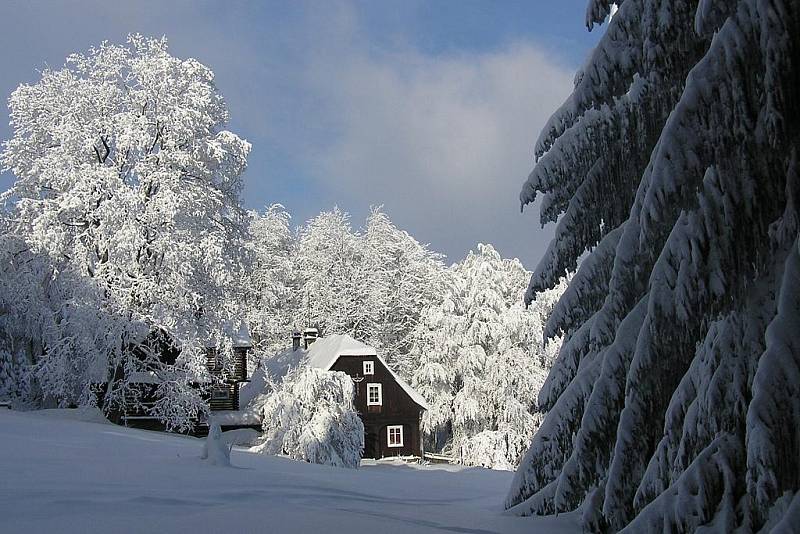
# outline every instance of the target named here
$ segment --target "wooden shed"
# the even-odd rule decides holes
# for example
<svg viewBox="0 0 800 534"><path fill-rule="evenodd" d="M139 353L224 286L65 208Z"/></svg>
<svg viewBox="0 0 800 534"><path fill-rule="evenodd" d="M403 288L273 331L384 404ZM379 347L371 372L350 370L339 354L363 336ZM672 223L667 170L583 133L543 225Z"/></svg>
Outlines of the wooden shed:
<svg viewBox="0 0 800 534"><path fill-rule="evenodd" d="M204 396L213 415L220 414L224 429L261 427L250 421L240 421L235 417L240 411L239 393L243 384L249 381L247 370L247 358L252 345L246 325L242 321L237 328L228 327L228 334L231 339L233 351L233 360L231 365L226 368L215 347L209 343L205 350L207 368L215 383ZM156 393L160 381L156 371L143 371L134 373L126 377L132 388L130 398L112 418L125 425L142 428L162 430L165 426L149 411L158 400ZM145 351L156 353L161 364L174 365L182 349L165 330L157 329L152 332L140 343L143 362L146 358ZM196 421L192 433L204 436L208 429L206 422Z"/></svg>

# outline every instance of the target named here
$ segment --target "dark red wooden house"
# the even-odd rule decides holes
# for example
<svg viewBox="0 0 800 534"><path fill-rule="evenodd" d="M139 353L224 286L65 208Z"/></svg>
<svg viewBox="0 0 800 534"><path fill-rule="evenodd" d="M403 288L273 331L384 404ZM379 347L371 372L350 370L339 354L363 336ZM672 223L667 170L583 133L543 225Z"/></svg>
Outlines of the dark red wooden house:
<svg viewBox="0 0 800 534"><path fill-rule="evenodd" d="M321 337L307 347L308 365L325 370L341 371L349 375L355 383L355 405L365 426L365 448L363 458L377 458L394 456L423 456L420 422L423 411L427 409L426 400L393 371L375 349L346 335L333 335L326 337Z"/></svg>

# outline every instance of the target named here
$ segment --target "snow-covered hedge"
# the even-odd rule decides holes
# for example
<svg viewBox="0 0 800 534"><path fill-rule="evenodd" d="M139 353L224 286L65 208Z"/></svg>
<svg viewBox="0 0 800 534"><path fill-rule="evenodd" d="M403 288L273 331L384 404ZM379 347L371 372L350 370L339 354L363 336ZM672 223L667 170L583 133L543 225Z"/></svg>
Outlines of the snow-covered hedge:
<svg viewBox="0 0 800 534"><path fill-rule="evenodd" d="M260 452L270 454L280 454L308 462L350 468L358 468L364 445L364 427L353 405L354 390L352 381L346 373L303 367L290 372L265 402L263 424L264 442L255 448Z"/></svg>

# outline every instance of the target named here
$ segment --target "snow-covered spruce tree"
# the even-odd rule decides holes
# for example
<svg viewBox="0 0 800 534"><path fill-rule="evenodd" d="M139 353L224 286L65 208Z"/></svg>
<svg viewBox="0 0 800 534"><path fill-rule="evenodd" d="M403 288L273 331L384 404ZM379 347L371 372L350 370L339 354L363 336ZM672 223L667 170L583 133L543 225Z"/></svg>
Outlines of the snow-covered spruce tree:
<svg viewBox="0 0 800 534"><path fill-rule="evenodd" d="M106 380L105 409L119 405L129 384L118 377L149 369L159 374L162 399L155 412L170 428L183 429L205 406L196 390L189 385L205 373L202 347L209 341L222 348L230 345L220 326L235 313L237 299L233 292L241 259L241 239L245 216L238 203L250 144L222 128L229 114L213 82L213 73L194 59L182 60L168 54L166 41L133 35L125 47L106 43L84 54L71 55L62 70L45 69L36 84L18 86L9 99L14 136L3 145L2 163L17 179L1 200L13 204L8 231L34 253L48 256L51 271L42 283L59 283L64 289L62 305L56 305L50 334L32 355L33 375L45 395L54 394L61 403L90 401L89 382ZM152 355L142 358L144 335L155 330L167 331L183 350L175 365L164 364ZM71 327L81 330L80 348L75 349L76 337L67 330Z"/></svg>
<svg viewBox="0 0 800 534"><path fill-rule="evenodd" d="M449 452L466 464L508 469L516 466L537 425L536 404L531 401L531 391L538 391L546 373L547 350L542 334L544 323L560 292L552 290L542 295L537 304L526 310L522 302L524 282L530 274L518 260L504 260L491 246L481 244L460 263L453 266L448 273L449 282L442 302L426 308L415 332L415 343L411 354L414 364L411 382L431 405L423 416L422 426L428 450Z"/></svg>
<svg viewBox="0 0 800 534"><path fill-rule="evenodd" d="M309 367L301 367L290 372L267 398L264 405L263 442L255 448L260 452L270 454L282 454L298 460L356 469L359 465L364 445L364 427L353 405L354 391L353 382L347 374L336 371L326 371Z"/></svg>
<svg viewBox="0 0 800 534"><path fill-rule="evenodd" d="M20 355L0 347L0 401L12 401L16 402L27 399L28 395L28 389L26 372L28 368L24 359Z"/></svg>
<svg viewBox="0 0 800 534"><path fill-rule="evenodd" d="M548 413L515 477L506 506L519 514L561 512L583 505L586 529L691 531L708 524L721 531L754 531L778 521L800 488L800 374L800 348L791 332L798 324L798 165L800 6L796 1L744 0L735 2L624 0L576 81L574 92L544 128L536 147L537 163L520 195L524 206L543 193L542 223L559 219L554 240L531 278L527 298L552 285L590 249L547 325L548 335L563 334L566 339L538 400ZM612 2L591 0L587 12L588 26L604 21Z"/></svg>

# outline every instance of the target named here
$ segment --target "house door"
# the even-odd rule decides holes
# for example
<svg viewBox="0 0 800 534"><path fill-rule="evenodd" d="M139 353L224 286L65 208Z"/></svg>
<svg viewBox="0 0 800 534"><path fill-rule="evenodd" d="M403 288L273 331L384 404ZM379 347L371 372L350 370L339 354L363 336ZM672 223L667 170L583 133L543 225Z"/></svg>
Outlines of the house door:
<svg viewBox="0 0 800 534"><path fill-rule="evenodd" d="M364 451L363 458L369 458L378 459L380 452L380 446L377 433L373 429L365 430L364 443Z"/></svg>

